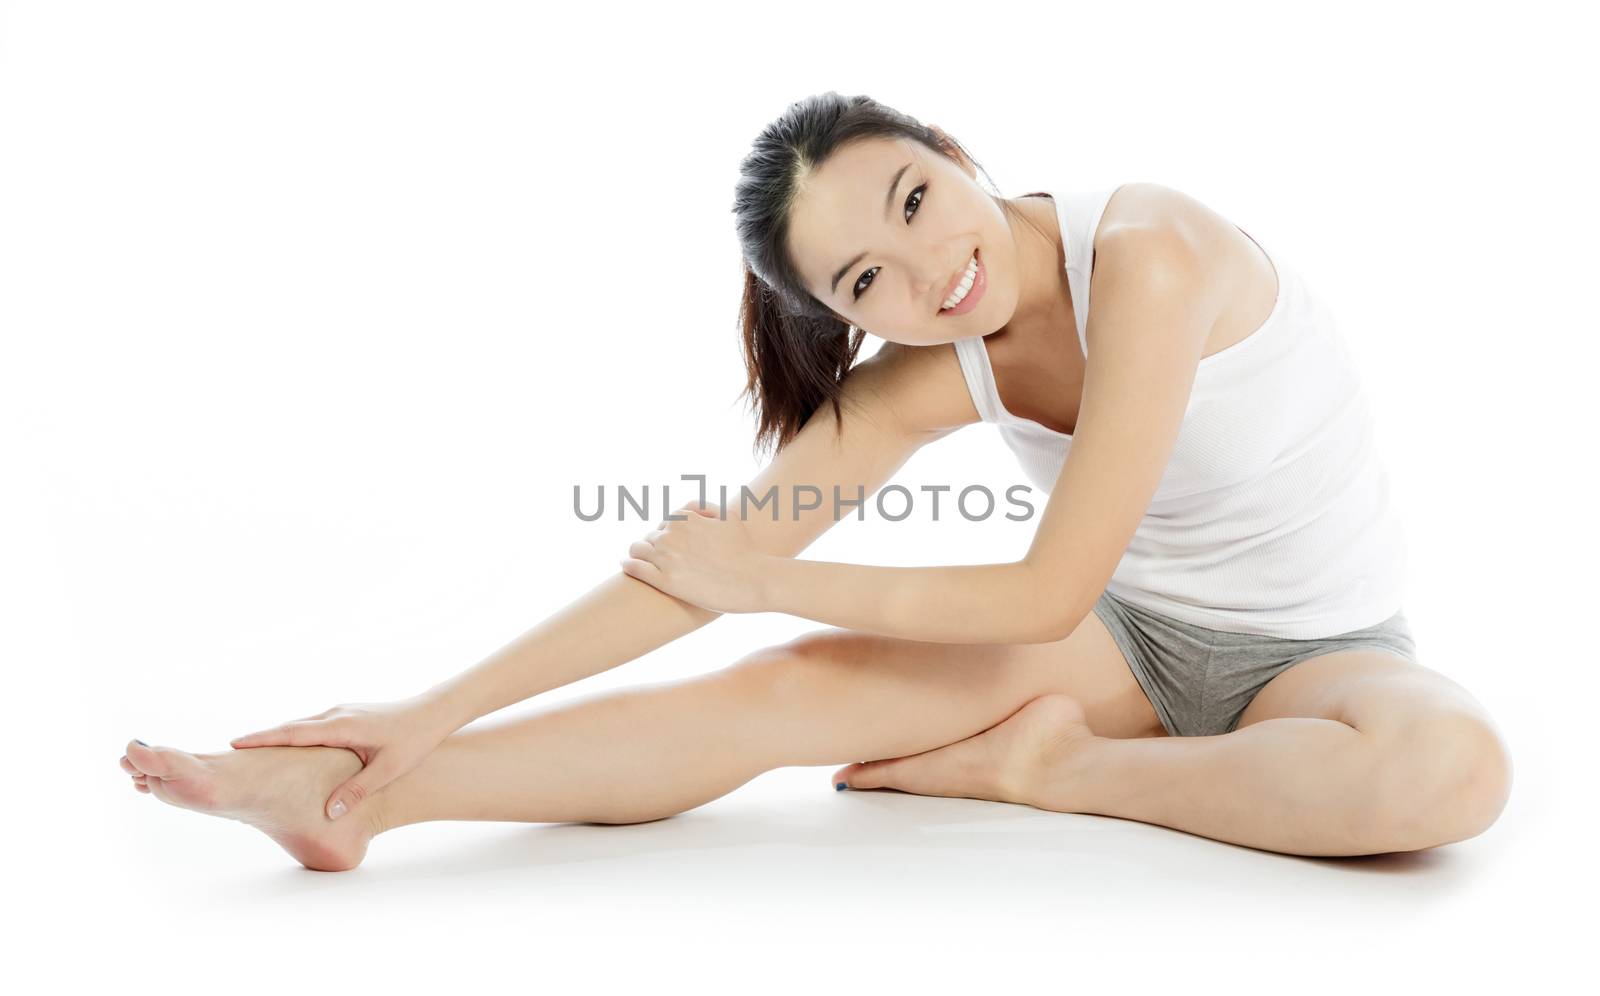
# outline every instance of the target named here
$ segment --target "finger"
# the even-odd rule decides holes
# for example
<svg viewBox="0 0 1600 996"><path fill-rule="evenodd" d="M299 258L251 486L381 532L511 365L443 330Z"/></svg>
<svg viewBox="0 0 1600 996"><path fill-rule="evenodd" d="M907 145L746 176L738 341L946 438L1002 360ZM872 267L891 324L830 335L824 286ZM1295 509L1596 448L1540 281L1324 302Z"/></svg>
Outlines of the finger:
<svg viewBox="0 0 1600 996"><path fill-rule="evenodd" d="M288 727L328 720L345 707L337 705L311 716L301 717L272 728L247 735L230 741L232 746L261 746L278 744L278 740L274 739L269 743L261 742L245 742L254 738L279 737Z"/></svg>
<svg viewBox="0 0 1600 996"><path fill-rule="evenodd" d="M247 734L230 740L230 746L236 748L253 747L286 744L289 733L289 723L280 726Z"/></svg>
<svg viewBox="0 0 1600 996"><path fill-rule="evenodd" d="M332 742L332 731L329 722L318 720L307 720L288 723L271 729L249 734L230 741L230 745L236 748L243 748L267 746L307 746L318 745L343 746Z"/></svg>
<svg viewBox="0 0 1600 996"><path fill-rule="evenodd" d="M325 814L329 820L336 820L355 808L365 799L385 786L395 776L381 758L372 765L364 767L332 792L325 803Z"/></svg>
<svg viewBox="0 0 1600 996"><path fill-rule="evenodd" d="M629 556L634 558L648 561L657 554L657 550L651 543L643 541L635 541L628 549Z"/></svg>
<svg viewBox="0 0 1600 996"><path fill-rule="evenodd" d="M621 568L630 576L650 584L659 588L663 578L659 568L647 561L631 558L625 558L620 561Z"/></svg>

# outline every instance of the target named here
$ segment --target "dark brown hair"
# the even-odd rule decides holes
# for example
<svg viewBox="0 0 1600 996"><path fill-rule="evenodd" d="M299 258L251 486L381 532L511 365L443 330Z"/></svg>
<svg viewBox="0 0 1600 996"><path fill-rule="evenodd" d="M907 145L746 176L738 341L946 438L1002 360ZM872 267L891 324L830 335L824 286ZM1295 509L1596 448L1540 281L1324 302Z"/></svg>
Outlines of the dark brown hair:
<svg viewBox="0 0 1600 996"><path fill-rule="evenodd" d="M791 213L801 181L849 143L869 138L909 139L953 160L957 150L979 169L983 168L953 139L866 96L843 96L831 91L796 102L762 131L741 163L733 210L744 263L744 286L739 318L747 380L743 393L757 414L756 448L785 446L824 402L831 403L836 419L842 420L839 401L843 379L854 362L866 333L842 320L807 290L787 247Z"/></svg>

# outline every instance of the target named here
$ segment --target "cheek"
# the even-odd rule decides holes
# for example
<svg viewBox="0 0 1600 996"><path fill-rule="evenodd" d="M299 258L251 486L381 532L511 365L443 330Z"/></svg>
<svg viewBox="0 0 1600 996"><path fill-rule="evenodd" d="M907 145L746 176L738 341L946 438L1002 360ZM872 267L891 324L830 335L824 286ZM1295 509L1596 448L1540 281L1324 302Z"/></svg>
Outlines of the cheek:
<svg viewBox="0 0 1600 996"><path fill-rule="evenodd" d="M869 329L882 328L886 330L914 328L922 322L920 307L908 285L897 277L889 278L880 274L858 304L858 310L862 316L864 327Z"/></svg>

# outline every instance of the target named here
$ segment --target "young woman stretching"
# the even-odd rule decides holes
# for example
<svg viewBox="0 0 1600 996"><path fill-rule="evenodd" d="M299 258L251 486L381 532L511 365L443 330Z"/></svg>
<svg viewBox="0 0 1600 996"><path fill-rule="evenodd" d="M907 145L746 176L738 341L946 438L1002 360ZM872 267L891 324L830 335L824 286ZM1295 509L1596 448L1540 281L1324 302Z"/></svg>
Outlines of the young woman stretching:
<svg viewBox="0 0 1600 996"><path fill-rule="evenodd" d="M712 801L773 767L880 759L839 769L836 786L982 799L1145 821L1252 847L1305 855L1352 855L1426 848L1476 836L1495 821L1509 794L1512 768L1504 742L1481 705L1454 681L1419 664L1400 605L1405 549L1356 373L1332 318L1286 261L1197 201L1155 183L999 199L977 185L975 161L948 135L869 100L828 93L792 105L744 159L734 210L746 264L742 335L761 442L776 442L776 457L748 486L756 497L809 484L826 496L873 495L917 449L975 421L992 422L1047 500L1027 555L1015 562L926 568L876 567L795 559L835 518L831 500L805 512L683 506L629 550L622 571L472 669L406 701L343 706L231 742L234 750L198 754L131 741L121 762L136 788L173 804L254 824L312 869L353 869L378 833L425 820L635 823L663 818ZM506 722L462 728L487 713L634 659L729 612L782 611L833 626L760 650L707 675L591 695ZM854 364L865 329L887 341L873 358Z"/></svg>

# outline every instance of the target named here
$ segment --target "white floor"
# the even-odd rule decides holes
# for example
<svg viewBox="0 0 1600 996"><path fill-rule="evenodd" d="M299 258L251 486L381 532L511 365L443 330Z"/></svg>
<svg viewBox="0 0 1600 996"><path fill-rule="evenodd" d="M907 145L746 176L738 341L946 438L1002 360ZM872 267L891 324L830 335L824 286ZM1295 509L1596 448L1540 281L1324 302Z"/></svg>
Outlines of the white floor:
<svg viewBox="0 0 1600 996"><path fill-rule="evenodd" d="M833 792L823 768L775 770L706 807L661 822L631 826L438 823L402 828L376 840L363 867L347 874L301 869L252 828L171 808L122 786L112 794L106 770L76 780L93 798L50 792L70 812L95 816L86 825L20 807L16 818L43 826L46 857L18 863L31 927L47 926L20 953L58 971L96 968L137 993L373 987L419 991L499 981L530 992L559 976L561 988L629 989L685 979L710 991L894 984L938 992L1017 983L1063 990L1098 983L1134 991L1321 991L1510 984L1570 978L1593 929L1586 905L1566 902L1592 887L1591 808L1580 825L1531 765L1502 821L1481 838L1428 852L1352 859L1301 858L1261 852L1130 821L888 792Z"/></svg>

